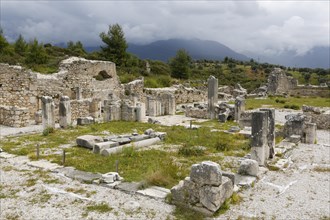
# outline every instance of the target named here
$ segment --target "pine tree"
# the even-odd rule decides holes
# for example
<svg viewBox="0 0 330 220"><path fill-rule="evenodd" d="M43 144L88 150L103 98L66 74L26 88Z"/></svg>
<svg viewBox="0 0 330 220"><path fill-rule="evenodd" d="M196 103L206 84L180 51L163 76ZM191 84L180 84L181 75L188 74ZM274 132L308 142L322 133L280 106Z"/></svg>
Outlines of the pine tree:
<svg viewBox="0 0 330 220"><path fill-rule="evenodd" d="M119 66L123 66L126 62L127 56L126 50L128 46L125 38L124 33L120 25L119 24L115 24L113 25L109 25L109 29L107 33L103 32L100 35L101 40L107 45L105 47L101 46L102 52L103 57L107 60L111 61L115 63Z"/></svg>
<svg viewBox="0 0 330 220"><path fill-rule="evenodd" d="M30 65L39 64L44 64L47 62L48 58L47 54L43 46L43 44L39 44L37 39L33 39L35 40L31 43L30 42L28 53L25 60L26 64Z"/></svg>
<svg viewBox="0 0 330 220"><path fill-rule="evenodd" d="M22 56L24 56L25 52L26 53L28 46L28 45L21 34L20 34L14 45L15 52L21 55Z"/></svg>
<svg viewBox="0 0 330 220"><path fill-rule="evenodd" d="M3 31L1 27L0 29L0 53L4 52L4 50L9 44L3 34Z"/></svg>
<svg viewBox="0 0 330 220"><path fill-rule="evenodd" d="M172 77L177 78L183 79L187 79L189 78L190 70L191 58L188 53L188 52L183 49L179 49L181 50L178 50L175 57L170 60L169 64L171 69L171 73Z"/></svg>

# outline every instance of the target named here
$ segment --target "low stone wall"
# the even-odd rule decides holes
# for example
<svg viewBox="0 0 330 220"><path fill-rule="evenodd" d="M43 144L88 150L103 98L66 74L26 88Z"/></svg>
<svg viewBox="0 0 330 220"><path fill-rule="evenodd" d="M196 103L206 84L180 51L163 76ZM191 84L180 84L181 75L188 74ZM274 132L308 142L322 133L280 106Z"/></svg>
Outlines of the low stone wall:
<svg viewBox="0 0 330 220"><path fill-rule="evenodd" d="M164 88L145 88L145 91L146 95L157 96L160 94L165 93L170 93L174 94L175 98L176 104L190 103L197 102L202 102L207 100L207 93L206 88L204 92L204 90L200 90L193 88L184 87L183 85L175 85L175 86Z"/></svg>
<svg viewBox="0 0 330 220"><path fill-rule="evenodd" d="M208 109L206 108L200 109L202 108L191 107L187 107L185 110L185 116L188 117L196 118L207 119L208 117Z"/></svg>
<svg viewBox="0 0 330 220"><path fill-rule="evenodd" d="M297 87L293 88L289 91L289 94L295 96L306 96L323 97L330 97L330 89L327 87L314 86L298 85Z"/></svg>
<svg viewBox="0 0 330 220"><path fill-rule="evenodd" d="M29 117L30 119L29 110L26 108L11 107L5 106L0 106L0 124L1 124L12 127L24 127L29 125Z"/></svg>
<svg viewBox="0 0 330 220"><path fill-rule="evenodd" d="M303 114L310 118L312 123L316 123L318 129L330 129L330 108L322 108L310 106L304 106L306 105L302 106Z"/></svg>

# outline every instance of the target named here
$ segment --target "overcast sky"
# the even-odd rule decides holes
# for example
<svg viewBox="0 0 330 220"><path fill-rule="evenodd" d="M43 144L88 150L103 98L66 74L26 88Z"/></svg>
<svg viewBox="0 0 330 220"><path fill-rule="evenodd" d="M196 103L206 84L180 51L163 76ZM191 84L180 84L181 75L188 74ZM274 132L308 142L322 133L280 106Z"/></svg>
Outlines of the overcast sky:
<svg viewBox="0 0 330 220"><path fill-rule="evenodd" d="M83 42L85 46L101 44L99 33L108 30L108 24L119 23L123 28L127 41L134 43L147 43L157 40L173 38L215 40L239 52L249 51L270 54L279 53L283 50L291 49L296 50L298 54L302 54L315 46L329 46L329 36L330 4L328 0L318 1L286 1L282 0L266 1L184 1L98 1L92 0L76 1L26 1L0 0L1 19L1 26L8 40L14 41L20 33L28 40L35 37L45 43L67 42L70 40Z"/></svg>

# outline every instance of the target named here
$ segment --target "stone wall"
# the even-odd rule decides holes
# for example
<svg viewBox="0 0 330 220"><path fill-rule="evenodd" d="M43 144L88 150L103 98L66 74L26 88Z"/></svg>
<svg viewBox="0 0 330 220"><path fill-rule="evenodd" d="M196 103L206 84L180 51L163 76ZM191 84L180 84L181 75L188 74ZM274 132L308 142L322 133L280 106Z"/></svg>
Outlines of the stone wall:
<svg viewBox="0 0 330 220"><path fill-rule="evenodd" d="M326 97L324 98L330 97L330 89L327 87L316 86L310 85L298 85L298 86L294 88L289 91L289 95L298 96L304 96L321 97Z"/></svg>
<svg viewBox="0 0 330 220"><path fill-rule="evenodd" d="M5 106L0 106L0 124L1 124L12 127L23 127L28 125L29 124L29 120L30 118L28 109L26 108L11 107Z"/></svg>
<svg viewBox="0 0 330 220"><path fill-rule="evenodd" d="M68 96L71 100L99 98L100 100L108 99L110 94L120 97L125 92L119 81L116 71L116 67L114 63L106 61L94 61L76 57L72 57L65 60L60 63L59 72L47 75L34 72L18 66L11 66L7 64L0 64L0 103L5 106L17 106L20 108L27 108L32 120L36 111L41 110L41 96L48 96L52 97L55 103L56 109L58 109L59 99L62 96ZM73 105L73 119L84 114L86 105L78 107L77 110ZM80 94L76 93L80 90Z"/></svg>
<svg viewBox="0 0 330 220"><path fill-rule="evenodd" d="M274 68L274 69L270 74L268 78L267 94L272 95L284 95L282 94L297 96L310 96L325 97L329 97L330 95L330 89L326 86L322 86L302 85L298 85L298 81L292 77L286 75L285 71L279 68Z"/></svg>
<svg viewBox="0 0 330 220"><path fill-rule="evenodd" d="M147 95L156 96L159 94L166 93L170 93L174 94L176 102L176 104L189 103L198 102L202 102L207 100L207 91L200 90L193 88L184 87L183 85L175 85L175 86L164 88L145 88L145 92Z"/></svg>

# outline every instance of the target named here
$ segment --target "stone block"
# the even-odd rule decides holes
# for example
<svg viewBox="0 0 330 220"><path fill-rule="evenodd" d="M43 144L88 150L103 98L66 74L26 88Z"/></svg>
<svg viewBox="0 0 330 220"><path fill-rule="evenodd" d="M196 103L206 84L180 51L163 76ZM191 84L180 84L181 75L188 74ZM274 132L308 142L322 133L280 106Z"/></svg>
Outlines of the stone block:
<svg viewBox="0 0 330 220"><path fill-rule="evenodd" d="M99 136L88 135L85 135L77 137L76 142L78 146L81 146L86 148L93 149L94 145L97 143L103 142L103 138Z"/></svg>
<svg viewBox="0 0 330 220"><path fill-rule="evenodd" d="M238 173L242 175L257 176L257 175L259 171L259 166L257 161L255 160L250 159L246 159L242 161L239 168Z"/></svg>
<svg viewBox="0 0 330 220"><path fill-rule="evenodd" d="M93 117L79 117L81 118L77 118L77 125L86 125L93 124L95 122Z"/></svg>
<svg viewBox="0 0 330 220"><path fill-rule="evenodd" d="M141 135L131 136L130 139L133 143L134 142L144 140L150 138L150 136L148 135L143 134Z"/></svg>
<svg viewBox="0 0 330 220"><path fill-rule="evenodd" d="M261 147L251 147L251 159L255 160L257 161L259 165L264 166L266 161L265 154L265 148Z"/></svg>
<svg viewBox="0 0 330 220"><path fill-rule="evenodd" d="M93 151L93 153L99 154L101 151L101 150L114 147L118 146L119 144L118 142L108 141L107 142L103 142L94 144Z"/></svg>
<svg viewBox="0 0 330 220"><path fill-rule="evenodd" d="M197 164L192 165L191 170L190 177L191 181L192 181L198 185L202 186L205 185L219 186L221 184L222 176L220 165L214 162L210 161L204 161L203 163Z"/></svg>
<svg viewBox="0 0 330 220"><path fill-rule="evenodd" d="M200 198L200 202L204 207L213 212L215 212L219 209L226 199L230 197L232 195L233 191L233 185L232 181L228 178L227 177L223 177L223 183L219 186L214 186L206 185L200 188L199 194Z"/></svg>
<svg viewBox="0 0 330 220"><path fill-rule="evenodd" d="M120 144L118 145L121 145L126 144L131 142L131 139L129 138L115 138L111 139L112 142L116 142Z"/></svg>

